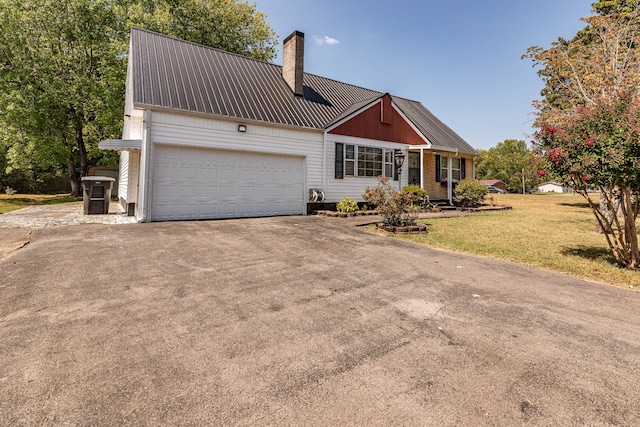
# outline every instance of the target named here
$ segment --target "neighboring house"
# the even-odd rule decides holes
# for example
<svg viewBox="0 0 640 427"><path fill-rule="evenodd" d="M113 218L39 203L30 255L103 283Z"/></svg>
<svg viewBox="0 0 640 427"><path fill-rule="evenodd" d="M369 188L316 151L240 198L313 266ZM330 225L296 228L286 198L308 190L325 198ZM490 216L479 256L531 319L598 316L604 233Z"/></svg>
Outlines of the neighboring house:
<svg viewBox="0 0 640 427"><path fill-rule="evenodd" d="M365 188L376 185L379 176L388 176L395 187L399 185L394 159L399 152L407 156L400 174L401 185L415 183L426 189L431 199L452 200L451 179L445 187L440 183L449 177L456 180L473 177L475 150L420 103L307 73L303 69L304 35L296 31L284 40L283 67L135 28L131 32L125 99L125 120L122 140L101 141L100 148L120 151L119 199L129 213L141 221L226 218L302 214L308 213L312 195L324 194L324 203L335 203L346 197L361 201Z"/></svg>
<svg viewBox="0 0 640 427"><path fill-rule="evenodd" d="M506 185L503 181L499 180L480 180L479 182L487 187L492 186L506 191L507 190Z"/></svg>
<svg viewBox="0 0 640 427"><path fill-rule="evenodd" d="M546 182L544 183L539 185L538 188L538 192L550 192L563 193L572 192L571 188L564 186L560 183L554 182Z"/></svg>

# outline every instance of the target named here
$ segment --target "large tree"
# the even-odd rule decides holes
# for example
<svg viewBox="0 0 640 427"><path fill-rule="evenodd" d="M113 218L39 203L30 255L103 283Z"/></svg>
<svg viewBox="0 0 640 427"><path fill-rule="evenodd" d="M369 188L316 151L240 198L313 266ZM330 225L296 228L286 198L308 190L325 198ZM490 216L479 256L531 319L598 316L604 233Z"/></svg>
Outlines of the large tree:
<svg viewBox="0 0 640 427"><path fill-rule="evenodd" d="M263 60L271 60L275 55L276 37L260 12L246 2L234 0L0 0L0 99L0 137L7 152L32 152L32 159L39 160L37 168L46 170L52 162L67 173L74 194L80 194L80 178L85 175L90 164L101 161L104 154L98 152L97 143L103 139L118 137L121 131L129 29L133 25ZM28 168L17 155L8 162L12 168Z"/></svg>
<svg viewBox="0 0 640 427"><path fill-rule="evenodd" d="M532 169L531 164L532 151L527 146L526 142L522 140L508 139L487 150L479 150L479 158L476 167L476 177L479 179L497 179L502 180L506 184L509 191L515 192L522 191L522 179L524 174L526 188L532 187L537 181L536 171Z"/></svg>
<svg viewBox="0 0 640 427"><path fill-rule="evenodd" d="M532 46L527 55L540 69L539 74L545 83L542 100L535 103L537 110L536 125L541 129L536 133L535 150L542 164L540 174L547 174L571 187L585 198L591 207L613 253L620 265L635 269L640 268L636 222L638 207L640 168L640 100L637 89L640 82L640 12L635 2L608 1L594 4L596 15L585 18L586 27L571 40L560 39L547 49ZM596 188L600 193L600 203L593 202L588 191Z"/></svg>

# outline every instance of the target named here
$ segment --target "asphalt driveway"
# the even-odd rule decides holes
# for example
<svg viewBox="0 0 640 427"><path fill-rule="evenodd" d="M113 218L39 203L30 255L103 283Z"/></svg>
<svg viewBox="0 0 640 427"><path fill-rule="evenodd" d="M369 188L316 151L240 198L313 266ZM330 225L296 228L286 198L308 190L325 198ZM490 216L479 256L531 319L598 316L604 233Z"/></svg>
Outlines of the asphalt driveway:
<svg viewBox="0 0 640 427"><path fill-rule="evenodd" d="M640 425L640 293L490 260L452 254L362 232L337 220L309 216L242 220L115 225L88 224L36 229L19 235L10 229L0 229L0 240L12 234L17 247L0 262L0 425L490 425Z"/></svg>

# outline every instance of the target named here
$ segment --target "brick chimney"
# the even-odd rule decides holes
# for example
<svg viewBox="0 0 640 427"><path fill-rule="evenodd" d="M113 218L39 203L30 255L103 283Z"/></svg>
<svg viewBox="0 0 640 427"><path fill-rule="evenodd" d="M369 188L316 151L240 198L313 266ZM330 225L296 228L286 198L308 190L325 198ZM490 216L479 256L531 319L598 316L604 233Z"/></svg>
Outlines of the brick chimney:
<svg viewBox="0 0 640 427"><path fill-rule="evenodd" d="M295 31L285 39L283 43L283 64L282 71L283 77L296 96L303 96L303 74L304 68L303 64L304 60L304 33L299 31Z"/></svg>

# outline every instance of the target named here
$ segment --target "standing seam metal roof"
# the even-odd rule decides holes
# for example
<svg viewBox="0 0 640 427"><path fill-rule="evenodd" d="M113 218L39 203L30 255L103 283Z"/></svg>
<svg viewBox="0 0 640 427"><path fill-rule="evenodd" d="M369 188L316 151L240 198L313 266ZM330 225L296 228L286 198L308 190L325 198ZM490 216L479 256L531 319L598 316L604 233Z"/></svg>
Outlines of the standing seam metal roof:
<svg viewBox="0 0 640 427"><path fill-rule="evenodd" d="M131 47L130 58L132 66L133 88L133 103L138 104L285 125L322 130L340 117L344 117L366 103L380 97L383 93L340 82L304 72L304 97L296 97L282 77L280 66L184 41L134 27L131 32ZM477 154L474 149L419 102L392 96L393 102L432 144L433 149L441 148L456 149L464 153Z"/></svg>

